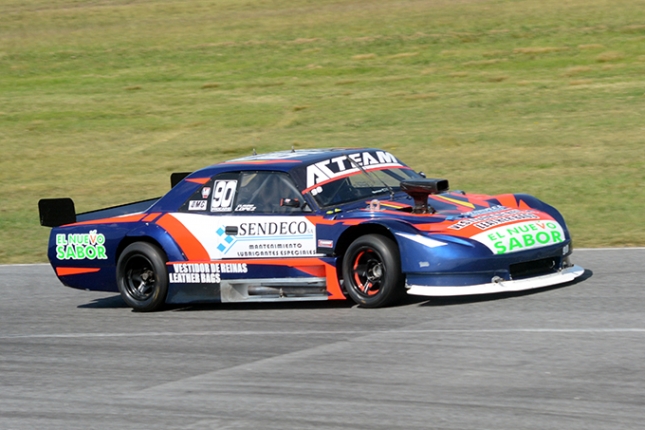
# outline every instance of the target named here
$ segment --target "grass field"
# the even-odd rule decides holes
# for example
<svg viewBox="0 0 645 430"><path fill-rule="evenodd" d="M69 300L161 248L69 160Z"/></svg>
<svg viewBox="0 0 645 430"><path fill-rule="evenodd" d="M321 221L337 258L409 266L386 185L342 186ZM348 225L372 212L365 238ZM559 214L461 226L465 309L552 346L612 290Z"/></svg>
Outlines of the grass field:
<svg viewBox="0 0 645 430"><path fill-rule="evenodd" d="M165 0L2 0L0 10L0 263L45 262L48 229L38 226L37 199L70 195L81 211L162 195L168 189L170 172L194 169L236 156L281 149L344 146L369 146L385 148L428 176L449 178L452 188L484 193L528 192L552 204L565 213L577 247L645 246L645 1L597 0L334 0L215 0L187 1Z"/></svg>

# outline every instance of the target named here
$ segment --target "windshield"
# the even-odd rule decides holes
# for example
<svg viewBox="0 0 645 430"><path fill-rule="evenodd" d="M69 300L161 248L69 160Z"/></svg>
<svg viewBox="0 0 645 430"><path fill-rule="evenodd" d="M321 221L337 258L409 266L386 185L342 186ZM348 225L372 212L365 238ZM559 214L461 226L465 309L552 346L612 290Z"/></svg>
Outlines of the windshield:
<svg viewBox="0 0 645 430"><path fill-rule="evenodd" d="M330 182L327 182L311 190L311 194L317 202L319 206L324 207L362 200L370 200L382 194L388 195L392 191L400 191L400 182L404 180L421 178L421 176L412 170L404 168L392 168L394 169L374 170L366 171L360 170L353 174Z"/></svg>

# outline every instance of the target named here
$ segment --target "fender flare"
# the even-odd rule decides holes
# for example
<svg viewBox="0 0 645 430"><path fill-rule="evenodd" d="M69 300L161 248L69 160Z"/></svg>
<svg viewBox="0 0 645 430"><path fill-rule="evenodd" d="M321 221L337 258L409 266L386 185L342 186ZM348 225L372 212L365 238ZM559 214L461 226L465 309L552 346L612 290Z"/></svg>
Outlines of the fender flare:
<svg viewBox="0 0 645 430"><path fill-rule="evenodd" d="M130 244L139 241L154 243L162 249L166 255L169 261L186 261L186 257L177 243L166 230L155 224L150 224L145 226L141 226L129 231L119 245L117 252L117 258L125 248Z"/></svg>

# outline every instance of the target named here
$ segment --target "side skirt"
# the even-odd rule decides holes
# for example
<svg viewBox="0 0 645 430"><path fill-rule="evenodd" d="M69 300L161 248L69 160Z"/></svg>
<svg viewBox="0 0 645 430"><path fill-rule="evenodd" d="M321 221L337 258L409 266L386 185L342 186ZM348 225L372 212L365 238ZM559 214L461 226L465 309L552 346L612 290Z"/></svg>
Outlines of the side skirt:
<svg viewBox="0 0 645 430"><path fill-rule="evenodd" d="M262 302L295 301L328 300L328 295L326 287L326 278L292 278L290 279L260 279L230 280L222 281L221 286L221 302Z"/></svg>

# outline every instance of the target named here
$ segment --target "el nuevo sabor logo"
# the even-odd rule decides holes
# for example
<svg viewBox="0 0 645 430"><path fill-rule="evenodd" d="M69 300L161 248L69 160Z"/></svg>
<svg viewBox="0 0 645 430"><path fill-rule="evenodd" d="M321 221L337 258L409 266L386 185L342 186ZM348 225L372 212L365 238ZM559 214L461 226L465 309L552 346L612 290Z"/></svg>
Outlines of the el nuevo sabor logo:
<svg viewBox="0 0 645 430"><path fill-rule="evenodd" d="M105 236L95 230L93 230L88 233L84 233L56 234L56 258L59 260L82 260L107 259L105 245Z"/></svg>

